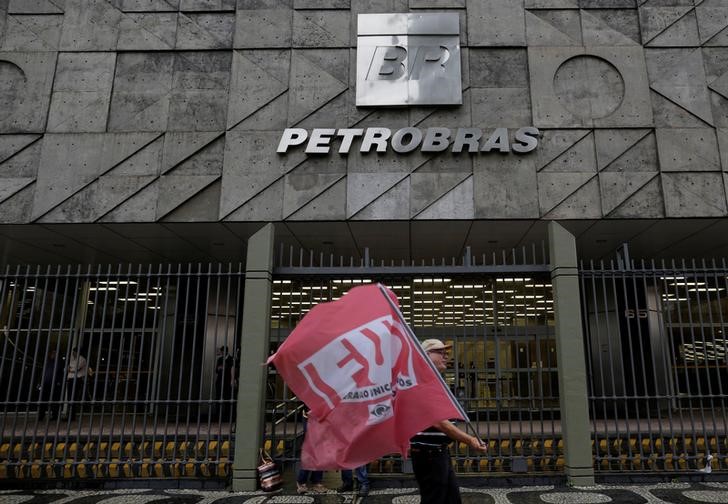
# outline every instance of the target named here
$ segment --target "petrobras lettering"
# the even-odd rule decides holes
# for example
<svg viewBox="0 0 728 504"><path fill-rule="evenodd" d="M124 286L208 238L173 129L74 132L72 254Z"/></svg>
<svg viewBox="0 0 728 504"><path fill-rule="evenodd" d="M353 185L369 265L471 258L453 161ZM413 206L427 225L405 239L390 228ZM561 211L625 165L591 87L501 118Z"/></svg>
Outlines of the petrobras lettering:
<svg viewBox="0 0 728 504"><path fill-rule="evenodd" d="M400 154L405 154L418 150L425 153L435 153L447 151L454 153L491 153L491 152L524 154L537 149L540 131L535 127L528 126L513 130L498 128L492 130L483 130L479 128L456 128L432 127L424 129L413 127L407 127L394 131L389 128L380 127L360 128L315 128L310 131L302 128L285 128L276 151L280 154L286 154L292 149L303 149L306 154L327 154L334 151L344 156L354 150L364 153L374 152L383 153L390 151Z"/></svg>

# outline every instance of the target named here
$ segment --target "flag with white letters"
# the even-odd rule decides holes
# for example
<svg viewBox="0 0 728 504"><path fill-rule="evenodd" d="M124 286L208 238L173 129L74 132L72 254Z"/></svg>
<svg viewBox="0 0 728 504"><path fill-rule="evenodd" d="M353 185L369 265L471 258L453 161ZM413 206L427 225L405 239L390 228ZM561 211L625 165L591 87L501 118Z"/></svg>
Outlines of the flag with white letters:
<svg viewBox="0 0 728 504"><path fill-rule="evenodd" d="M305 316L268 362L273 364L291 389L310 409L308 428L303 446L301 464L304 469L323 470L358 467L389 453L406 455L410 437L441 420L463 418L459 406L446 388L418 342L408 334L398 313L396 295L378 285L365 285L352 289L338 300L317 305Z"/></svg>

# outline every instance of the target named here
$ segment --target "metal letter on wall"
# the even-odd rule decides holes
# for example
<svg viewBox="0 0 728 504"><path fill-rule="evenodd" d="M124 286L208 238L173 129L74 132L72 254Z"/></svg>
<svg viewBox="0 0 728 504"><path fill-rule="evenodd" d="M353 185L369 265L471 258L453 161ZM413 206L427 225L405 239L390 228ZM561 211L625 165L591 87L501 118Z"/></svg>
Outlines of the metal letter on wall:
<svg viewBox="0 0 728 504"><path fill-rule="evenodd" d="M462 92L459 35L459 15L455 13L422 14L358 14L356 106L447 105L462 105Z"/></svg>

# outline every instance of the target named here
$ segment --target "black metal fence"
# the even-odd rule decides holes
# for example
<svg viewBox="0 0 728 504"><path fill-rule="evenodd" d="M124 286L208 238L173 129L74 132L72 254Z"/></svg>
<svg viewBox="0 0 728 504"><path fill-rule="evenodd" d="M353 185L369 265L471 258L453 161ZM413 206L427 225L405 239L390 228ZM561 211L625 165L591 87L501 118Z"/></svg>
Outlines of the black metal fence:
<svg viewBox="0 0 728 504"><path fill-rule="evenodd" d="M728 268L724 262L636 263L631 262L583 264L580 271L589 376L589 395L595 465L597 471L652 470L675 471L711 471L728 469L728 443L726 427L728 418L728 376L726 359L728 322Z"/></svg>
<svg viewBox="0 0 728 504"><path fill-rule="evenodd" d="M564 465L559 412L552 293L545 251L542 245L489 255L473 255L467 250L463 257L403 263L375 261L366 250L363 258L342 258L289 249L281 249L274 274L271 322L271 353L283 341L314 304L337 299L353 286L380 281L397 293L404 317L420 339L438 338L453 344L450 365L445 377L452 391L462 403L482 437L490 443L489 457L473 455L465 445L455 446L454 454L459 472L560 471ZM266 440L277 458L292 466L298 461L303 440L302 405L271 367L268 374L266 412ZM385 457L369 465L372 472L406 472L407 467L399 457Z"/></svg>
<svg viewBox="0 0 728 504"><path fill-rule="evenodd" d="M137 266L125 265L110 267L40 267L6 268L0 275L0 397L2 440L0 447L0 476L11 478L34 477L227 477L233 453L236 372L244 274L240 265L187 265Z"/></svg>

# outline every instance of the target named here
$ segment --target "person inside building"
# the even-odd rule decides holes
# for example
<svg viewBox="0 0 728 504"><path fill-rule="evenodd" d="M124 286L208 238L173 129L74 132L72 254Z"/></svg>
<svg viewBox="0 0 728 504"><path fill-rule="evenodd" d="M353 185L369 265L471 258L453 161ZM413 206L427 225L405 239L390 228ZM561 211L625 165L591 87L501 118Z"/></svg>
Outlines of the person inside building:
<svg viewBox="0 0 728 504"><path fill-rule="evenodd" d="M469 435L448 420L443 420L416 434L410 441L410 450L414 473L419 489L421 497L421 504L445 504L460 503L461 499L457 481L451 462L449 450L449 445L453 440L464 443L477 453L486 453L486 447L478 437ZM450 344L444 344L440 339L427 339L421 345L437 370L441 373L446 372Z"/></svg>
<svg viewBox="0 0 728 504"><path fill-rule="evenodd" d="M298 470L296 481L298 494L304 494L309 492L318 493L323 493L329 490L322 484L323 476L323 471L317 470L310 470L302 468ZM303 429L304 437L307 427L307 421L310 410L304 410L303 415Z"/></svg>
<svg viewBox="0 0 728 504"><path fill-rule="evenodd" d="M48 353L43 369L42 382L39 387L40 391L40 401L38 415L38 419L43 420L48 410L50 413L50 420L55 420L58 416L61 405L61 394L63 382L63 373L64 369L62 364L57 358L57 353L55 348L51 348Z"/></svg>
<svg viewBox="0 0 728 504"><path fill-rule="evenodd" d="M67 395L69 402L68 417L72 422L75 418L77 413L82 413L83 401L85 396L84 391L85 386L84 379L89 372L86 359L79 353L77 348L73 347L70 352L67 369L67 381L66 385Z"/></svg>
<svg viewBox="0 0 728 504"><path fill-rule="evenodd" d="M230 420L230 416L231 406L230 401L233 397L234 384L235 380L234 371L234 358L228 353L228 349L225 345L218 348L216 358L216 370L215 387L216 399L221 400L219 409L221 421L226 421Z"/></svg>
<svg viewBox="0 0 728 504"><path fill-rule="evenodd" d="M337 492L348 492L353 491L354 487L354 472L358 483L358 490L357 495L360 497L365 497L368 495L370 486L368 475L367 465L365 464L356 468L355 470L345 469L341 470L342 486L338 488Z"/></svg>

